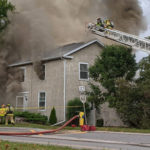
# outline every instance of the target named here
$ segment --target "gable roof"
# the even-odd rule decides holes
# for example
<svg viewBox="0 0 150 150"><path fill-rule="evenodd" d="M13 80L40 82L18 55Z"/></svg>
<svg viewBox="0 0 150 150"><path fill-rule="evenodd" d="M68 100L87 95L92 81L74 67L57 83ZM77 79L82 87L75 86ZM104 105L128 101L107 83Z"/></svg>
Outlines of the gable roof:
<svg viewBox="0 0 150 150"><path fill-rule="evenodd" d="M54 50L49 52L50 53L46 53L44 58L41 59L42 62L55 60L64 58L68 58L71 54L75 53L91 45L96 43L100 45L101 47L105 47L104 46L101 42L96 39L89 42L85 43L82 42L80 43L74 43L66 45L65 45ZM11 67L14 67L28 65L33 63L33 61L31 60L27 60L29 61L20 62L16 62L7 66Z"/></svg>

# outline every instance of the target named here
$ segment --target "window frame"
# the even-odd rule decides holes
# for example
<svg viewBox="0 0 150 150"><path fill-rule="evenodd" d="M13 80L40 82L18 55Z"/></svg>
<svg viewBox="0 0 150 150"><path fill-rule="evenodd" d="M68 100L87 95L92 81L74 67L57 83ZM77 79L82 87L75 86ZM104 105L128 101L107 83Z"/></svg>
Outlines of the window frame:
<svg viewBox="0 0 150 150"><path fill-rule="evenodd" d="M46 92L44 91L39 91L38 94L38 110L41 111L46 111ZM44 109L40 109L40 93L45 93L45 108Z"/></svg>
<svg viewBox="0 0 150 150"><path fill-rule="evenodd" d="M89 63L83 62L79 62L79 80L84 81L89 81L89 70L87 71L88 75L88 78L86 79L82 79L80 75L81 69L80 71L80 66L81 64L85 65L83 64L87 65L87 68L89 68Z"/></svg>

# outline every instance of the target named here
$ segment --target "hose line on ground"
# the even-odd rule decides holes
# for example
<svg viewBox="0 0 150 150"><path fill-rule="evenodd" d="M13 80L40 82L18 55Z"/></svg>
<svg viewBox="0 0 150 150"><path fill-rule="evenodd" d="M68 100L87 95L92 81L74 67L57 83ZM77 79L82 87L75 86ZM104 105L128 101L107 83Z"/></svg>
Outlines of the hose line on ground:
<svg viewBox="0 0 150 150"><path fill-rule="evenodd" d="M56 129L52 130L43 131L33 132L0 132L0 135L12 136L15 135L33 135L44 134L53 133L63 129L64 128L74 120L78 118L80 116L77 115L75 116L68 121L62 126Z"/></svg>

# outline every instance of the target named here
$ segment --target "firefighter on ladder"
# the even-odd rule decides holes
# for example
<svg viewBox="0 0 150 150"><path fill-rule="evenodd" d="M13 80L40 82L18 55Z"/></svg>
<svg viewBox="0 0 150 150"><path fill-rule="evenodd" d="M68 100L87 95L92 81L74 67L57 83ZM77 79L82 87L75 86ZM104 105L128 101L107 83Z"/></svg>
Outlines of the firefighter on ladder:
<svg viewBox="0 0 150 150"><path fill-rule="evenodd" d="M108 19L107 18L104 22L105 26L104 24L104 28L113 29L114 25L113 22Z"/></svg>
<svg viewBox="0 0 150 150"><path fill-rule="evenodd" d="M104 30L104 24L101 18L99 18L97 19L96 30L103 32Z"/></svg>

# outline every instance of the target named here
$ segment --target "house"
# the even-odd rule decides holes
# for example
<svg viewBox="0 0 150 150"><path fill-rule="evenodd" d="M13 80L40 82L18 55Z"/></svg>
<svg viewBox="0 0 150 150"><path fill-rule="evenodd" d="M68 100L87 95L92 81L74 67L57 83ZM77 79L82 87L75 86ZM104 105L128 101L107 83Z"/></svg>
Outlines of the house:
<svg viewBox="0 0 150 150"><path fill-rule="evenodd" d="M68 101L76 97L80 97L79 87L85 87L87 90L89 80L88 67L92 65L95 59L101 52L104 45L100 41L96 39L85 43L75 43L63 46L55 50L50 52L46 57L41 59L44 77L40 80L37 74L34 70L33 62L29 61L16 63L9 65L9 67L14 68L19 68L22 70L23 74L21 81L23 91L22 89L16 96L16 98L13 103L17 108L21 108L24 110L29 110L35 112L39 112L45 115L49 116L51 110L53 106L56 108L56 112L57 118L59 122L66 120L66 105ZM104 120L104 125L109 126L118 126L123 124L113 109L108 108L107 104L104 104L103 109L102 116Z"/></svg>

